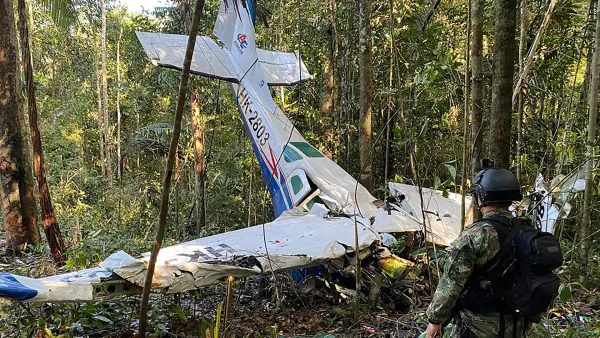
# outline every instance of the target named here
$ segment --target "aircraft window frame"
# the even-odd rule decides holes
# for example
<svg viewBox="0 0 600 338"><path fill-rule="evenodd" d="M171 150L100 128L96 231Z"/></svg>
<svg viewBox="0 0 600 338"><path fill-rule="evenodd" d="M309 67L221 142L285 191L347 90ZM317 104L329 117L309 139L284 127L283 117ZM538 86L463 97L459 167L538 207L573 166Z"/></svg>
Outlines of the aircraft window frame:
<svg viewBox="0 0 600 338"><path fill-rule="evenodd" d="M286 145L284 149L284 161L288 163L290 163L303 159L303 158L299 151L288 145Z"/></svg>
<svg viewBox="0 0 600 338"><path fill-rule="evenodd" d="M295 175L290 178L290 184L292 188L293 194L296 195L304 188L304 184L302 181L302 180L299 175Z"/></svg>
<svg viewBox="0 0 600 338"><path fill-rule="evenodd" d="M305 156L311 158L316 158L325 157L325 155L323 154L317 149L308 143L306 142L290 142L291 146L292 145L300 152Z"/></svg>

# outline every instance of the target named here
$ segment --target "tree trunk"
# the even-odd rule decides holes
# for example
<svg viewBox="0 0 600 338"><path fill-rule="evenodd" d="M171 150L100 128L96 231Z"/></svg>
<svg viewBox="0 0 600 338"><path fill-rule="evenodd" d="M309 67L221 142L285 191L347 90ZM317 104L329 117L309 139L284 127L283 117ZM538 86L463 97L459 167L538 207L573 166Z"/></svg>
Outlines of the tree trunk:
<svg viewBox="0 0 600 338"><path fill-rule="evenodd" d="M117 91L116 100L117 122L117 150L118 172L118 177L120 181L122 178L121 151L121 120L120 99L121 93L120 89L121 85L120 59L120 46L121 40L123 33L123 24L121 20L120 25L120 29L118 38L117 43L116 68L117 74Z"/></svg>
<svg viewBox="0 0 600 338"><path fill-rule="evenodd" d="M472 7L471 0L467 0L467 32L465 48L465 75L464 79L465 87L464 105L463 118L463 142L461 170L461 229L464 229L466 216L465 212L466 204L466 191L468 159L468 122L469 110L470 88L470 50L471 28L471 13Z"/></svg>
<svg viewBox="0 0 600 338"><path fill-rule="evenodd" d="M516 161L516 175L519 182L522 182L522 162L521 158L523 143L523 121L524 97L523 88L517 88L518 96L518 107L517 128ZM519 73L523 74L525 40L527 27L527 0L521 0L520 9L520 27L519 48L518 52L519 60Z"/></svg>
<svg viewBox="0 0 600 338"><path fill-rule="evenodd" d="M600 73L600 49L600 5L597 4L596 25L594 43L594 50L591 65L591 80L588 94L589 110L589 118L587 130L586 154L587 160L585 166L585 186L583 212L580 236L581 240L580 279L580 283L585 283L587 279L588 269L589 253L592 243L592 239L590 235L591 227L592 197L594 193L594 175L593 171L594 165L594 144L596 140L598 107L598 89Z"/></svg>
<svg viewBox="0 0 600 338"><path fill-rule="evenodd" d="M19 30L20 28L22 60L25 77L28 106L29 125L32 140L34 157L33 156L34 170L38 185L38 189L42 215L42 220L45 234L48 241L52 256L56 263L63 263L65 260L65 252L66 250L63 239L53 208L49 190L45 175L44 158L40 132L38 126L38 114L37 109L31 52L29 47L30 43L26 10L25 0L18 0Z"/></svg>
<svg viewBox="0 0 600 338"><path fill-rule="evenodd" d="M373 71L372 58L372 43L370 17L371 17L371 4L370 0L359 0L359 12L360 30L359 34L360 48L360 82L361 86L360 95L360 104L361 102L360 113L359 141L361 169L360 180L361 183L370 193L373 189L372 154L371 148L372 140L371 118L372 112L372 75Z"/></svg>
<svg viewBox="0 0 600 338"><path fill-rule="evenodd" d="M523 85L527 78L528 73L533 61L533 58L547 28L553 12L555 6L558 0L551 0L543 21L535 37L526 59L524 63L523 68L520 72L519 76L512 99L512 103L516 102L516 95L521 89Z"/></svg>
<svg viewBox="0 0 600 338"><path fill-rule="evenodd" d="M205 193L205 171L204 148L205 135L204 132L204 122L201 115L200 106L200 97L198 88L191 91L191 118L193 129L193 137L195 164L195 186L196 208L196 234L199 235L201 230L205 228L206 221L205 206L205 201L204 197Z"/></svg>
<svg viewBox="0 0 600 338"><path fill-rule="evenodd" d="M3 0L0 4L0 31L4 33L0 35L0 90L0 180L2 188L0 192L3 201L4 221L7 237L8 248L14 250L22 250L27 242L38 243L40 239L40 234L37 225L37 215L33 189L33 182L29 160L29 153L25 136L25 124L22 110L21 91L21 79L19 69L17 51L17 36L14 19L13 2L8 0Z"/></svg>
<svg viewBox="0 0 600 338"><path fill-rule="evenodd" d="M101 52L102 54L102 75L103 121L104 123L103 134L105 153L106 177L109 187L112 187L112 170L111 155L109 133L109 123L108 100L107 75L106 60L106 8L104 0L100 0L102 11L102 21L101 42L102 48Z"/></svg>
<svg viewBox="0 0 600 338"><path fill-rule="evenodd" d="M394 155L393 146L395 122L396 121L394 109L395 108L393 91L394 85L394 65L395 61L394 54L394 28L395 24L394 11L394 0L390 0L389 3L390 7L389 11L390 25L390 50L388 88L388 102L386 110L387 114L384 126L385 138L383 156L383 175L385 185L394 173Z"/></svg>
<svg viewBox="0 0 600 338"><path fill-rule="evenodd" d="M175 115L173 131L169 149L163 182L161 197L161 204L158 227L146 274L140 307L139 330L139 334L140 338L145 338L149 296L152 285L153 276L158 254L165 234L170 192L171 178L173 171L181 129L181 123L188 85L190 67L196 39L196 32L198 31L199 21L204 5L204 0L198 0L196 3L191 29L192 34L189 34L187 46L182 69Z"/></svg>
<svg viewBox="0 0 600 338"><path fill-rule="evenodd" d="M101 75L99 70L95 68L96 76L96 82L97 88L96 92L97 98L97 112L98 130L100 135L99 140L100 166L101 164L101 175L104 176L106 175L106 166L104 146L103 118L102 100L101 81ZM95 63L97 65L97 58Z"/></svg>
<svg viewBox="0 0 600 338"><path fill-rule="evenodd" d="M498 0L496 8L494 38L494 74L492 88L492 102L490 118L489 147L489 152L490 158L494 159L496 166L504 168L510 168L511 125L512 109L512 98L514 66L516 47L515 39L516 17L516 0Z"/></svg>
<svg viewBox="0 0 600 338"><path fill-rule="evenodd" d="M333 161L337 161L337 145L339 138L336 128L335 117L337 111L338 97L337 82L336 84L337 74L338 52L337 19L337 0L326 0L326 12L328 29L329 45L328 54L325 63L325 78L321 103L321 112L325 121L324 130L324 134L326 145L326 153Z"/></svg>
<svg viewBox="0 0 600 338"><path fill-rule="evenodd" d="M472 26L472 44L471 48L472 74L472 86L471 135L472 148L471 157L471 168L473 174L479 169L479 162L482 157L482 144L483 138L482 131L483 109L484 105L483 100L483 42L484 0L472 0L471 18Z"/></svg>

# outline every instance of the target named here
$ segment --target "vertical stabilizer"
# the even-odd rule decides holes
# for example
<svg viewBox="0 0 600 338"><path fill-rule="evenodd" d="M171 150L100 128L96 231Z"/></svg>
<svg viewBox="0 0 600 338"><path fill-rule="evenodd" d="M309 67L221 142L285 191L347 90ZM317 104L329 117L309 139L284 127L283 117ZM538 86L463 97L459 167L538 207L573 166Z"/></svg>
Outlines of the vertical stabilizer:
<svg viewBox="0 0 600 338"><path fill-rule="evenodd" d="M258 62L256 45L255 40L254 15L254 5L252 0L223 0L220 7L215 27L213 32L230 52L239 79L245 76L252 66Z"/></svg>

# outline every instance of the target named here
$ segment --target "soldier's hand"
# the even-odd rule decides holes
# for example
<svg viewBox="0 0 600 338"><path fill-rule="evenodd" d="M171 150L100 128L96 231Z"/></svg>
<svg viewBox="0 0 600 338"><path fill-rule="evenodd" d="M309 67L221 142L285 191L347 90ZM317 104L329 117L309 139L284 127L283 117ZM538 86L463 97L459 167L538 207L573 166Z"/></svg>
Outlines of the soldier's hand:
<svg viewBox="0 0 600 338"><path fill-rule="evenodd" d="M439 324L434 324L430 323L427 327L427 337L430 338L442 338L442 326Z"/></svg>

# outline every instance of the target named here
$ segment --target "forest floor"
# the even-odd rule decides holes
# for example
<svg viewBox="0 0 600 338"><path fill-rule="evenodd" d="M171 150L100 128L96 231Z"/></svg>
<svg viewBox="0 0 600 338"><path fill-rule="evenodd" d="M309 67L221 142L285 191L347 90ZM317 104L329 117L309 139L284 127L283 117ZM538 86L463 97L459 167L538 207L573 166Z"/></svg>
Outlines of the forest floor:
<svg viewBox="0 0 600 338"><path fill-rule="evenodd" d="M310 283L298 285L289 273L281 273L265 288L259 288L259 280L255 278L239 279L234 285L234 292L230 319L220 336L257 338L264 337L288 338L297 337L331 338L348 337L418 337L426 328L425 310L430 297L429 289L420 287L418 292L410 292L413 305L409 312L396 310L381 302L374 306L362 305L357 313L354 303L349 296L336 304L327 288L313 287ZM113 301L81 304L30 304L0 300L0 337L134 337L138 324L140 297L128 297ZM149 315L152 337L206 337L206 328L214 327L220 302L225 302L225 285L222 283L179 295L152 295ZM571 282L567 291L564 287L555 308L535 328L533 337L600 337L600 291L586 289ZM0 265L0 270L37 278L66 272L65 268L56 269L49 255L41 250L34 250L16 257L4 257Z"/></svg>

